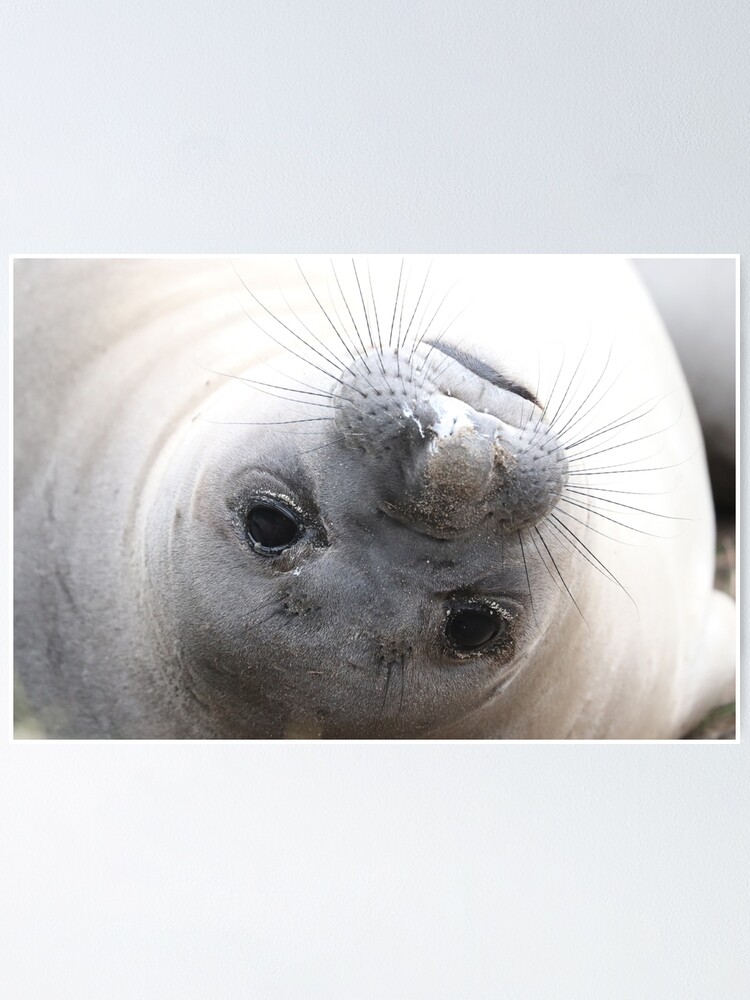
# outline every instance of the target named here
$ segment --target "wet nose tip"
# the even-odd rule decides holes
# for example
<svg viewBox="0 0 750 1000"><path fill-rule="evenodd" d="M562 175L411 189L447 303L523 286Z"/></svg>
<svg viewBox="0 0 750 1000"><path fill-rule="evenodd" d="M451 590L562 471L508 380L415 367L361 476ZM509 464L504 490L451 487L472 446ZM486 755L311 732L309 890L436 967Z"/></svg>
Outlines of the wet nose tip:
<svg viewBox="0 0 750 1000"><path fill-rule="evenodd" d="M421 476L426 491L436 492L444 498L452 497L454 503L460 500L466 502L484 497L489 488L495 460L495 450L492 439L480 433L472 426L462 426L451 433L431 438L424 449Z"/></svg>

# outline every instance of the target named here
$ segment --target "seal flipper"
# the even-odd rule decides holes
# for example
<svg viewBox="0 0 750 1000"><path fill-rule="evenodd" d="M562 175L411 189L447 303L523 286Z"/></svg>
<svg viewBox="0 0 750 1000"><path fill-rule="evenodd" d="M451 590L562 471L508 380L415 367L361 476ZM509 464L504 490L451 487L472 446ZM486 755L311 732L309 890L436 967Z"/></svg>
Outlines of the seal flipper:
<svg viewBox="0 0 750 1000"><path fill-rule="evenodd" d="M676 728L680 737L691 731L698 724L714 709L733 702L735 698L736 668L735 630L736 612L735 602L724 592L713 590L709 598L703 639L692 662L692 674L693 686L685 689L685 694L679 706Z"/></svg>

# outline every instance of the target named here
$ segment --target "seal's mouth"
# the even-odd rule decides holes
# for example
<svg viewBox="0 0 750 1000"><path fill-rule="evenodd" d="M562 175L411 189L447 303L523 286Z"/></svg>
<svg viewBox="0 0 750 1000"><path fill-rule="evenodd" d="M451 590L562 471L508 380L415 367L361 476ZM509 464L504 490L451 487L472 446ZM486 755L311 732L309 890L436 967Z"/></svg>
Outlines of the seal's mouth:
<svg viewBox="0 0 750 1000"><path fill-rule="evenodd" d="M437 341L426 341L432 349L457 362L464 368L495 387L514 394L530 402L541 409L543 405L528 388L499 370L495 366L458 347Z"/></svg>

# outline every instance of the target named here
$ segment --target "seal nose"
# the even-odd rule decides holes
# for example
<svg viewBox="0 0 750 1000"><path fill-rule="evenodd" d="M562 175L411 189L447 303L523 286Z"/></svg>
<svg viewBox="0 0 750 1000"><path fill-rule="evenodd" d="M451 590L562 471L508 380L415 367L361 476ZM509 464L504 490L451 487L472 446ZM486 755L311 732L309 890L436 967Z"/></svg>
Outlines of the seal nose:
<svg viewBox="0 0 750 1000"><path fill-rule="evenodd" d="M351 368L342 374L342 384L334 394L337 427L348 446L360 449L369 461L374 496L381 510L422 532L443 538L455 537L494 517L501 530L538 522L555 504L562 488L561 451L549 428L541 422L540 415L531 416L526 402L527 422L518 427L504 420L496 413L479 410L434 381L429 371L416 366L412 357L385 352L375 359L360 359L366 370Z"/></svg>
<svg viewBox="0 0 750 1000"><path fill-rule="evenodd" d="M483 505L491 488L495 469L495 420L487 415L477 413L458 399L433 393L424 409L426 428L425 439L414 448L404 471L404 498L420 521L439 531L465 529L474 521L477 512Z"/></svg>

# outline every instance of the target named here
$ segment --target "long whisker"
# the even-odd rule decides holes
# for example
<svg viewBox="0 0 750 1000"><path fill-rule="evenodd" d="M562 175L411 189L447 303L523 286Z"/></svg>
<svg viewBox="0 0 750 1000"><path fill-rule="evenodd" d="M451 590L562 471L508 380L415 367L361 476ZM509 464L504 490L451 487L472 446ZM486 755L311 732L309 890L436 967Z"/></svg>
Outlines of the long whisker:
<svg viewBox="0 0 750 1000"><path fill-rule="evenodd" d="M343 443L346 439L344 436L330 440L318 446L304 451L300 451L296 453L297 457L312 453L334 445Z"/></svg>
<svg viewBox="0 0 750 1000"><path fill-rule="evenodd" d="M566 450L571 450L580 447L586 443L609 432L614 432L629 424L644 418L657 409L667 396L652 397L598 430L587 435L571 443L566 443ZM657 401L652 407L642 413L635 412L648 404L656 397ZM634 417L630 415L636 413Z"/></svg>
<svg viewBox="0 0 750 1000"><path fill-rule="evenodd" d="M355 389L364 399L367 394L361 389L357 383L357 373L344 361L335 356L333 352L329 352L335 359L337 365L344 368L352 377L352 381L349 386ZM285 302L292 313L301 325L310 333L315 336L313 332L307 327L287 301L282 292ZM379 391L365 375L361 376L368 385L375 393L379 395Z"/></svg>
<svg viewBox="0 0 750 1000"><path fill-rule="evenodd" d="M423 344L432 324L439 313L448 297L459 283L457 280L445 293L442 297L425 328L422 331L415 339L411 354L413 356L417 349ZM468 308L468 304L457 314L460 315ZM429 359L429 351L424 360ZM435 346L435 342L432 342L432 350ZM445 330L438 339L444 335ZM452 322L455 322L457 315Z"/></svg>
<svg viewBox="0 0 750 1000"><path fill-rule="evenodd" d="M548 410L552 404L555 394L565 363L565 355L563 354L562 360L551 389L547 397L547 400L542 410L542 420L546 420ZM551 426L552 422L547 420L547 423Z"/></svg>
<svg viewBox="0 0 750 1000"><path fill-rule="evenodd" d="M321 406L326 404L316 404L308 400L285 396L269 391L275 388L281 392L320 398L330 400L334 399L332 394L309 389L299 389L291 386L269 383L230 373L224 373L198 365L205 370L218 376L237 381L252 388L271 396L293 402L304 404ZM354 405L352 400L341 396L341 401Z"/></svg>
<svg viewBox="0 0 750 1000"><path fill-rule="evenodd" d="M284 350L302 362L342 385L345 384L338 377L292 349L290 346L277 339L268 331L263 328L251 315L240 300L237 299L238 304L250 321L266 336Z"/></svg>
<svg viewBox="0 0 750 1000"><path fill-rule="evenodd" d="M627 590L606 566L581 540L570 528L557 518L555 514L550 515L550 523L557 523L559 530L564 530L567 535L585 551L606 574L610 580L616 584L628 598L638 613L638 606Z"/></svg>
<svg viewBox="0 0 750 1000"><path fill-rule="evenodd" d="M377 306L373 287L370 264L369 257L367 260L367 270L370 295L378 338L379 349L382 358L383 352L383 346L378 315Z"/></svg>
<svg viewBox="0 0 750 1000"><path fill-rule="evenodd" d="M626 542L619 538L609 534L593 526L589 520L584 520L561 508L556 507L557 515L566 517L585 528L589 531L616 543L619 545L625 545L630 547L635 546L635 542ZM595 516L596 512L592 510L590 513Z"/></svg>
<svg viewBox="0 0 750 1000"><path fill-rule="evenodd" d="M364 355L358 346L355 339L341 315L331 288L330 278L326 277L326 285L331 307L342 333L346 335L347 341L350 351L356 361L358 359L365 361ZM329 261L333 270L333 262L329 259ZM339 291L341 295L341 289L339 285Z"/></svg>
<svg viewBox="0 0 750 1000"><path fill-rule="evenodd" d="M386 378L386 374L383 362L382 354L376 351L374 340L367 308L365 302L358 271L357 272L356 261L352 257L352 265L355 277L369 337L371 349L376 352L384 378Z"/></svg>
<svg viewBox="0 0 750 1000"><path fill-rule="evenodd" d="M198 413L193 419L199 419L203 422L215 425L224 426L278 426L316 422L334 422L334 417L315 417L289 420L259 421L219 421L204 417Z"/></svg>
<svg viewBox="0 0 750 1000"><path fill-rule="evenodd" d="M576 426L587 420L590 415L595 412L602 402L614 388L617 383L629 365L625 364L598 398L582 413L576 418L571 420L562 431L557 433L559 436L564 435L569 437ZM643 403L637 407L620 417L616 418L614 422L628 416L643 405ZM602 428L598 428L594 433L598 434L605 433L610 428L611 424ZM580 443L584 439L579 439L572 443L571 447L575 446ZM583 429L578 433L584 433Z"/></svg>
<svg viewBox="0 0 750 1000"><path fill-rule="evenodd" d="M278 317L253 293L236 268L233 263L235 273L249 295L274 321L280 325L307 348L319 357L327 364L331 363L329 359L306 341L295 331ZM275 338L253 318L241 302L241 306L249 319L267 336L280 346L304 362L317 367L309 360L292 351L290 347ZM322 369L317 369L342 384L336 375Z"/></svg>
<svg viewBox="0 0 750 1000"><path fill-rule="evenodd" d="M402 258L399 272L398 283L394 302L394 306L390 329L389 333L388 344L390 350L392 347L392 342L395 320L401 287L404 264L404 259Z"/></svg>
<svg viewBox="0 0 750 1000"><path fill-rule="evenodd" d="M288 300L282 289L280 293L287 309L307 333L318 343L323 347L329 360L333 362L337 370L343 368L353 375L352 369L348 365L344 359L338 357L334 351L329 348L322 339L318 337L312 329L304 322Z"/></svg>
<svg viewBox="0 0 750 1000"><path fill-rule="evenodd" d="M573 413L566 423L560 428L554 427L556 433L559 438L563 438L570 427L575 425L576 419L581 410L586 404L601 382L605 375L612 356L613 345L610 345L609 352L604 367L601 373L578 407Z"/></svg>
<svg viewBox="0 0 750 1000"><path fill-rule="evenodd" d="M629 510L647 515L664 519L691 522L693 519L664 514L631 505L605 497L598 496L580 488L568 486L567 491L578 495ZM649 495L667 495L665 494L646 494Z"/></svg>
<svg viewBox="0 0 750 1000"><path fill-rule="evenodd" d="M519 532L518 536L527 584L529 599L534 619L537 623L537 627L539 625L534 604L527 562L523 544L523 530Z"/></svg>
<svg viewBox="0 0 750 1000"><path fill-rule="evenodd" d="M655 492L645 491L630 491L604 487L591 484L586 489L595 491L598 493L603 492L612 493L620 495L637 496L670 496L673 491L659 491ZM566 488L574 491L583 492L580 486L575 487L567 486ZM607 499L602 497L598 497L598 499Z"/></svg>
<svg viewBox="0 0 750 1000"><path fill-rule="evenodd" d="M601 518L627 530L653 538L662 538L663 536L646 531L644 529L636 528L606 514L599 509L591 505L581 504L564 497L562 497L559 502L589 512Z"/></svg>
<svg viewBox="0 0 750 1000"><path fill-rule="evenodd" d="M274 388L286 391L302 393L303 392L290 386L278 385L248 378L248 377L228 372L220 371L206 366L196 361L192 361L196 366L207 373L215 375L221 378L236 380L249 385L257 385L263 387ZM308 390L303 394L316 396L329 399L333 398L332 393L321 392L315 389L311 386L298 380L279 372L270 365L265 365L271 370L303 386Z"/></svg>
<svg viewBox="0 0 750 1000"><path fill-rule="evenodd" d="M696 448L691 454L681 461L669 465L658 467L638 467L638 463L647 459L639 458L626 462L622 462L616 466L594 468L590 469L586 468L581 471L572 470L568 471L568 477L586 480L589 476L600 475L612 475L626 473L634 474L667 471L671 471L684 465L693 459L700 449ZM653 458L658 452L648 457Z"/></svg>
<svg viewBox="0 0 750 1000"><path fill-rule="evenodd" d="M422 286L413 311L405 332L403 342L403 346L405 347L408 340L409 333L426 288L432 264L431 260L424 277ZM399 342L397 349L400 349L401 344Z"/></svg>
<svg viewBox="0 0 750 1000"><path fill-rule="evenodd" d="M587 342L570 380L566 388L560 403L558 406L554 416L549 421L549 426L554 427L562 412L566 401L574 383L588 350L590 341Z"/></svg>
<svg viewBox="0 0 750 1000"><path fill-rule="evenodd" d="M356 361L356 357L352 352L348 344L344 339L342 334L334 323L329 314L322 304L311 284L304 272L297 258L295 258L295 262L312 296L339 340L349 355L352 361Z"/></svg>
<svg viewBox="0 0 750 1000"><path fill-rule="evenodd" d="M559 569L555 560L538 526L534 526L534 531L544 547L555 569L560 580L582 619L589 629L588 623Z"/></svg>
<svg viewBox="0 0 750 1000"><path fill-rule="evenodd" d="M368 352L361 335L357 324L343 290L333 259L331 257L330 262L338 289L347 311L362 349L362 361L369 374L372 374L367 364L366 357Z"/></svg>

